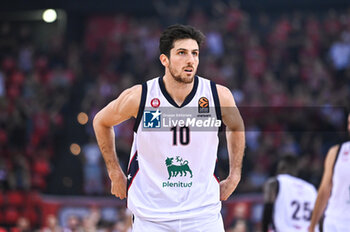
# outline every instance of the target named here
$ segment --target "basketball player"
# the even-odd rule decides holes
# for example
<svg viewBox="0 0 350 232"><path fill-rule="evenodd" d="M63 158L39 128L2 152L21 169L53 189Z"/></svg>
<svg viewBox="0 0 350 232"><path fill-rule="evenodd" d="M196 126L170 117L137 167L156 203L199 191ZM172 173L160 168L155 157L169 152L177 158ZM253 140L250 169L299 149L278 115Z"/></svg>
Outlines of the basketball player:
<svg viewBox="0 0 350 232"><path fill-rule="evenodd" d="M99 146L102 152L112 184L111 193L122 199L127 196L127 205L134 215L133 232L148 231L156 232L161 231L192 232L197 231L214 232L224 232L221 214L221 200L226 200L232 193L241 179L241 169L245 143L244 127L243 122L232 95L229 89L196 75L197 68L199 63L199 52L204 36L201 32L190 26L174 25L167 28L160 37L160 62L166 68L163 76L152 79L141 85L137 85L126 90L115 100L110 103L97 114L94 119L94 128ZM206 115L210 119L221 120L226 126L226 136L228 145L230 170L227 178L219 182L214 174L218 145L218 129L198 131L193 125L186 125L182 123L166 128L161 119L166 116L162 110L169 109L176 113L185 113L189 110L198 108L198 115ZM113 127L132 117L136 118L134 129L134 141L132 146L127 176L123 173L116 154Z"/></svg>
<svg viewBox="0 0 350 232"><path fill-rule="evenodd" d="M278 164L277 171L277 176L269 179L264 186L264 203L262 230L264 232L269 231L269 227L273 229L276 232L287 232L307 231L310 224L312 209L313 209L317 194L315 187L309 183L301 179L296 177L298 170L296 157L287 154L286 156L282 157Z"/></svg>
<svg viewBox="0 0 350 232"><path fill-rule="evenodd" d="M350 231L350 140L339 145L336 145L330 148L325 160L323 177L319 188L316 202L310 225L309 232L314 232L315 225L317 224L325 211L325 217L323 223L323 232L339 232ZM348 114L347 123L347 128L350 133L350 114Z"/></svg>

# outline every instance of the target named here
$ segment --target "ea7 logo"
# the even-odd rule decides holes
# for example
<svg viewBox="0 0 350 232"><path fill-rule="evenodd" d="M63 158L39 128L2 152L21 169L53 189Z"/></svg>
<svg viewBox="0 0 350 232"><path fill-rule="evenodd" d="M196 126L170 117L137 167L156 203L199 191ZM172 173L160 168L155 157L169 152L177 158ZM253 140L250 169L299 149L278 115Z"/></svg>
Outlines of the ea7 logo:
<svg viewBox="0 0 350 232"><path fill-rule="evenodd" d="M161 113L158 109L155 111L146 110L144 111L143 120L143 127L146 128L161 128Z"/></svg>

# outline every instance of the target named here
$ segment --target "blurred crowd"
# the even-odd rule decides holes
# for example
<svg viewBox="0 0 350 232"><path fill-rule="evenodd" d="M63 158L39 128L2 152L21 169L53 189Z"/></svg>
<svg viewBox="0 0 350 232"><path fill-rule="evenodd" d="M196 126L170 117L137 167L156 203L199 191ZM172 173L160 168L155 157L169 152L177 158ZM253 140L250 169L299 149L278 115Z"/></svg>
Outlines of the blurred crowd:
<svg viewBox="0 0 350 232"><path fill-rule="evenodd" d="M89 20L86 30L85 45L88 56L85 57L89 68L89 74L98 77L90 85L83 101L82 110L89 113L89 118L93 117L97 111L126 88L162 74L163 69L158 60L158 41L159 35L165 26L175 22L190 24L202 30L206 36L206 43L201 49L199 70L198 74L230 88L245 120L247 135L247 146L244 169L244 178L239 186L238 192L260 191L265 179L273 173L275 163L279 156L289 152L300 157L304 177L318 186L321 173L323 158L329 146L339 141L339 134L345 130L344 108L348 105L350 82L350 11L330 10L326 12L294 12L287 14L276 14L270 15L261 12L255 15L244 12L235 1L228 4L216 0L211 10L186 8L186 2L166 7L161 1L155 1L159 16L141 19L124 15L113 17L94 17ZM132 123L127 122L116 129L118 151L125 168L129 154L129 145L132 140ZM224 142L219 150L219 158L224 161L220 169L223 178L227 172L227 152Z"/></svg>
<svg viewBox="0 0 350 232"><path fill-rule="evenodd" d="M263 184L274 173L276 162L281 155L288 153L300 157L301 177L318 186L320 181L325 153L330 146L340 141L340 133L345 129L344 106L349 105L350 93L350 9L334 10L315 12L266 13L262 12L249 13L242 10L237 2L213 1L211 8L189 7L184 0L166 7L161 0L153 2L157 14L147 17L118 14L111 16L91 16L86 19L84 39L78 43L67 40L64 31L57 31L49 37L47 44L38 44L34 30L29 23L17 24L2 22L0 26L0 212L0 225L10 226L28 221L37 229L41 226L39 219L29 219L29 215L40 215L39 203L23 200L23 204L12 204L10 194L22 194L22 198L47 191L48 179L53 172L65 172L55 167L55 159L64 152L71 156L62 139L66 137L67 125L72 126L71 112L85 112L89 119L80 136L83 189L76 194L97 195L108 195L110 188L103 161L95 140L91 120L98 111L127 88L163 74L163 68L159 61L158 41L161 31L167 26L174 23L190 24L202 30L206 36L206 42L201 49L198 74L230 88L245 120L247 145L244 163L242 180L237 189L237 193L261 192ZM128 120L115 128L117 150L123 169L127 168L130 148L133 137L133 120ZM219 148L219 174L223 179L228 172L227 149L223 141ZM10 221L4 216L6 212L18 212ZM37 211L26 214L28 207ZM233 225L231 231L246 231L237 229Z"/></svg>
<svg viewBox="0 0 350 232"><path fill-rule="evenodd" d="M97 232L95 231L104 232L131 232L132 220L132 216L130 212L124 208L116 207L117 211L116 213L103 214L101 208L95 206L93 207L75 208L74 212L65 211L67 212L62 213L61 220L55 214L47 214L44 221L40 227L34 227L29 218L22 215L17 218L16 222L7 227L0 227L0 232L30 232L34 231L41 232Z"/></svg>

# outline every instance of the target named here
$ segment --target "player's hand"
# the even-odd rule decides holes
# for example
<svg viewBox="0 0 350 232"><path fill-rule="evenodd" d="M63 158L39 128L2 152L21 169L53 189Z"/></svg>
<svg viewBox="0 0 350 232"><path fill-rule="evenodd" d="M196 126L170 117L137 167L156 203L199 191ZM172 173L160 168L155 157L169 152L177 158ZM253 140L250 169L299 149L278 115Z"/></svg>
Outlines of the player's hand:
<svg viewBox="0 0 350 232"><path fill-rule="evenodd" d="M116 171L112 173L109 173L109 176L111 180L111 193L115 196L121 198L119 199L124 199L126 196L126 189L127 179L123 171Z"/></svg>
<svg viewBox="0 0 350 232"><path fill-rule="evenodd" d="M236 188L241 178L241 175L239 174L236 175L231 175L229 176L224 180L220 182L220 200L223 201L227 200Z"/></svg>

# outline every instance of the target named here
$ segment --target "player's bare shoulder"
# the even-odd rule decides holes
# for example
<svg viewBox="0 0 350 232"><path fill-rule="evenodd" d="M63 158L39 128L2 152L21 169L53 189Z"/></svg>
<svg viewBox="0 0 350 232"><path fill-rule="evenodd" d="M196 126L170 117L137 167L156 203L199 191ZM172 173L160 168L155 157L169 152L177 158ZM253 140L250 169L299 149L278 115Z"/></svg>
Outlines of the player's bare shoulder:
<svg viewBox="0 0 350 232"><path fill-rule="evenodd" d="M339 145L338 144L333 146L328 150L328 153L325 160L325 166L329 166L333 168L333 165L335 161L339 148Z"/></svg>
<svg viewBox="0 0 350 232"><path fill-rule="evenodd" d="M216 85L220 104L222 120L226 126L226 129L228 129L236 131L244 131L244 125L243 120L237 107L232 93L227 87L220 85Z"/></svg>
<svg viewBox="0 0 350 232"><path fill-rule="evenodd" d="M94 118L94 126L102 125L110 127L111 126L117 125L122 122L132 117L136 117L138 112L141 97L142 89L141 85L136 85L123 91L116 99L111 102L96 114Z"/></svg>
<svg viewBox="0 0 350 232"><path fill-rule="evenodd" d="M226 87L222 85L216 84L218 85L216 85L221 107L234 107L236 105L231 91Z"/></svg>
<svg viewBox="0 0 350 232"><path fill-rule="evenodd" d="M329 154L335 154L336 155L338 151L339 147L339 144L335 145L333 145L329 150Z"/></svg>
<svg viewBox="0 0 350 232"><path fill-rule="evenodd" d="M116 105L117 107L121 107L124 110L130 113L130 116L132 116L136 118L138 111L141 98L142 90L142 86L140 85L136 85L123 91L117 99L117 103Z"/></svg>

